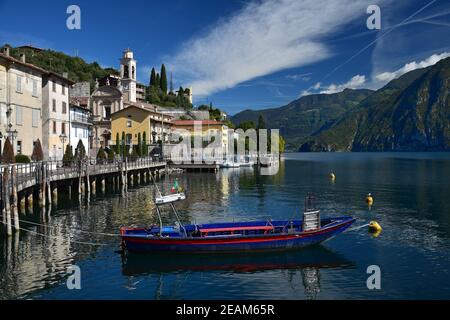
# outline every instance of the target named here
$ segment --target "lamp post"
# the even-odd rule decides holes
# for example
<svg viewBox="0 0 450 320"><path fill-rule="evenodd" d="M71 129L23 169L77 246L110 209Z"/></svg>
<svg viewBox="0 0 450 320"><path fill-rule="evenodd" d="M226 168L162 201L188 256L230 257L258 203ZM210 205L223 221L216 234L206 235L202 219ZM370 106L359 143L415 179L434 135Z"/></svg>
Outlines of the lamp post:
<svg viewBox="0 0 450 320"><path fill-rule="evenodd" d="M63 156L64 158L65 147L65 143L67 140L67 135L65 133L61 133L63 134L59 135L60 141L62 142L63 146Z"/></svg>

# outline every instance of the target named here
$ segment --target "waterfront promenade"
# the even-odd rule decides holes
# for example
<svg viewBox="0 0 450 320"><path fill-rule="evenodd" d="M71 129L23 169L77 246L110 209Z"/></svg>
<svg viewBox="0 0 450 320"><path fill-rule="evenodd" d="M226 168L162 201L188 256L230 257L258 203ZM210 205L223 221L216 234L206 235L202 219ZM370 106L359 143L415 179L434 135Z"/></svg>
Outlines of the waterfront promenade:
<svg viewBox="0 0 450 320"><path fill-rule="evenodd" d="M150 157L132 159L127 158L111 161L99 161L91 159L76 162L64 163L60 161L46 161L23 164L5 164L0 166L0 204L3 222L6 227L8 236L12 234L12 224L15 230L20 230L18 215L19 210L24 211L26 206L32 210L34 198L39 201L39 206L42 208L57 201L59 188L67 192L69 197L76 195L80 197L86 196L89 201L90 196L96 194L98 183L102 192L106 190L106 184L126 190L129 185L133 186L134 183L149 182L154 175L158 175L166 171L166 162Z"/></svg>

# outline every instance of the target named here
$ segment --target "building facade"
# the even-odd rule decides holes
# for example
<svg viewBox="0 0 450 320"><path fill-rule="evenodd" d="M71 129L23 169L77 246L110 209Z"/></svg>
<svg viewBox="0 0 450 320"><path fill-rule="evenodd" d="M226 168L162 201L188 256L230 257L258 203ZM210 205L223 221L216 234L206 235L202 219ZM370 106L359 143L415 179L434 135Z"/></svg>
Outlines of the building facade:
<svg viewBox="0 0 450 320"><path fill-rule="evenodd" d="M216 138L220 139L220 143L222 155L227 155L229 144L229 128L223 122L212 120L174 120L173 123L172 132L177 134L184 139L200 137L202 142L202 146L193 146L192 154L195 158L204 152L196 149L202 149L206 147L206 144L217 141ZM213 154L210 156L219 156L214 154Z"/></svg>
<svg viewBox="0 0 450 320"><path fill-rule="evenodd" d="M74 151L80 141L82 142L85 148L86 152L92 156L96 156L89 151L93 148L90 140L91 136L92 128L91 113L87 106L82 106L79 104L70 104L70 125L69 142Z"/></svg>
<svg viewBox="0 0 450 320"><path fill-rule="evenodd" d="M31 157L35 143L38 139L42 142L42 79L47 71L26 62L26 55L21 55L20 59L16 59L10 56L8 47L5 47L0 55L0 130L1 134L0 145L0 151L3 151L3 147L6 137L10 138L13 148L15 154L23 154Z"/></svg>
<svg viewBox="0 0 450 320"><path fill-rule="evenodd" d="M69 88L75 83L67 78L67 75L61 76L55 73L50 72L43 77L42 90L42 144L44 160L62 160L65 146L69 143L69 125L70 121L69 106Z"/></svg>
<svg viewBox="0 0 450 320"><path fill-rule="evenodd" d="M142 143L149 145L160 143L164 137L164 142L169 142L169 140L172 124L172 118L149 108L136 105L129 105L129 106L112 114L111 119L111 130L113 139L112 143L117 145L117 136L121 142L123 135L125 138L125 142L131 153L131 146L139 144L138 143L140 133Z"/></svg>

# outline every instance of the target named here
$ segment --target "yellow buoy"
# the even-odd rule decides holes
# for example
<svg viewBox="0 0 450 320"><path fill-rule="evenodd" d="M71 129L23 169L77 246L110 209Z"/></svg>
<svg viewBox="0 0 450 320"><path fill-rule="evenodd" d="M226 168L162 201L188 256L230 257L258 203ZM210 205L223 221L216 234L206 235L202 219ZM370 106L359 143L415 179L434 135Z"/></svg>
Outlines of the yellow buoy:
<svg viewBox="0 0 450 320"><path fill-rule="evenodd" d="M372 205L374 201L372 196L370 192L366 197L366 203L370 206Z"/></svg>
<svg viewBox="0 0 450 320"><path fill-rule="evenodd" d="M330 173L330 179L333 181L335 181L336 177L334 173Z"/></svg>
<svg viewBox="0 0 450 320"><path fill-rule="evenodd" d="M382 229L379 223L375 221L370 221L370 222L368 227L370 232L375 233L378 235L382 230Z"/></svg>

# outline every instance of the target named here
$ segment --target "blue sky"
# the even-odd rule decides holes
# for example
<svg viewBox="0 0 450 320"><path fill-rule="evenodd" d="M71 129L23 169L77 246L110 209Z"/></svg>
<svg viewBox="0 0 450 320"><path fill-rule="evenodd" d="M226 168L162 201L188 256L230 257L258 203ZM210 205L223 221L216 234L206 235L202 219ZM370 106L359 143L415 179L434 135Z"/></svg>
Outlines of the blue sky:
<svg viewBox="0 0 450 320"><path fill-rule="evenodd" d="M387 0L260 0L250 1L222 0L108 1L61 0L21 1L0 0L0 44L22 45L28 44L60 51L73 55L77 53L88 62L96 61L103 65L117 68L123 49L132 48L138 61L138 78L140 82L148 83L151 66L159 67L164 62L173 75L175 86L193 86L195 104L212 102L231 114L247 109L257 109L281 106L305 94L338 92L346 88L379 88L391 79L413 69L430 65L450 55L450 2L446 0L403 1ZM66 9L73 3L81 8L81 30L67 30L66 25ZM377 4L381 10L381 30L369 30L366 25L368 5Z"/></svg>

